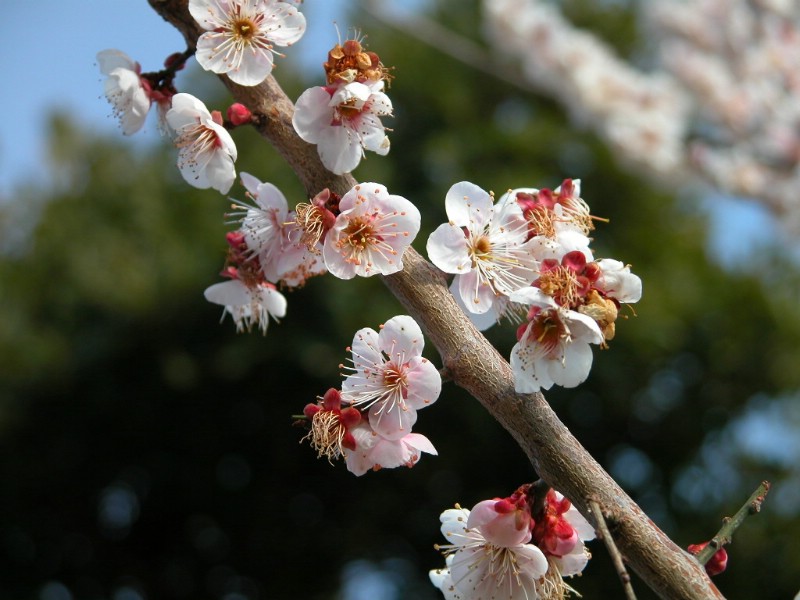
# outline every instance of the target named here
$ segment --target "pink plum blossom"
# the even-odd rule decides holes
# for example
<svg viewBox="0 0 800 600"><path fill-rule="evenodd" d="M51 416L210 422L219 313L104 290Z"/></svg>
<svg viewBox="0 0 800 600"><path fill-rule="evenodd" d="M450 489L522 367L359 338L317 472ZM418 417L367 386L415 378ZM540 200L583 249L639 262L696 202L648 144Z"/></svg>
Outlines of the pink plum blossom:
<svg viewBox="0 0 800 600"><path fill-rule="evenodd" d="M443 272L456 274L451 289L469 313L482 314L491 310L498 297L505 296L531 283L535 277L537 262L531 253L531 244L528 240L527 225L520 207L513 201L494 207L492 197L478 186L466 181L452 185L446 196L445 203L449 222L441 225L430 235L427 244L427 252L431 261Z"/></svg>
<svg viewBox="0 0 800 600"><path fill-rule="evenodd" d="M196 57L199 64L206 70L219 74L226 74L233 82L245 86L258 85L269 76L273 68L273 46L288 46L298 41L306 30L306 19L292 3L275 0L189 0L189 10L192 16L205 31L198 39Z"/></svg>
<svg viewBox="0 0 800 600"><path fill-rule="evenodd" d="M178 167L183 177L190 185L202 189L213 188L224 194L229 191L235 179L234 161L237 157L237 149L229 133L222 125L222 119L217 111L212 115L200 100L187 93L177 93L172 98L172 108L167 112L166 119L169 125L176 133L175 143L179 150Z"/></svg>
<svg viewBox="0 0 800 600"><path fill-rule="evenodd" d="M392 103L383 91L383 81L363 83L355 81L341 85L309 88L297 100L292 122L297 133L305 141L316 145L321 161L326 168L336 174L351 172L357 167L366 149L383 156L389 152L390 142L380 118L392 114Z"/></svg>
<svg viewBox="0 0 800 600"><path fill-rule="evenodd" d="M583 542L595 539L595 531L589 522L581 515L570 501L557 491L550 489L545 497L541 511L535 517L535 525L533 531L533 540L556 568L561 576L566 577L580 574L588 563L590 555Z"/></svg>
<svg viewBox="0 0 800 600"><path fill-rule="evenodd" d="M412 467L419 461L422 452L437 456L437 451L429 440L424 435L415 433L407 433L401 437L394 439L388 439L372 428L369 423L362 422L350 430L355 440L355 449L345 451L345 459L348 470L358 476L365 474L369 470L378 470L382 468Z"/></svg>
<svg viewBox="0 0 800 600"><path fill-rule="evenodd" d="M507 536L494 537L483 525L470 526L471 512L456 505L456 508L444 511L440 517L442 533L449 544L436 546L448 555L445 568L433 570L429 574L432 583L442 591L447 599L472 600L499 598L514 600L532 600L540 598L541 582L548 569L547 559L540 549L535 545L512 539L503 539ZM472 510L481 510L481 503Z"/></svg>
<svg viewBox="0 0 800 600"><path fill-rule="evenodd" d="M113 113L119 120L124 135L130 135L140 130L144 124L151 105L151 98L149 92L149 86L140 78L141 68L138 62L134 61L124 53L118 50L110 49L97 53L97 60L102 74L108 76L103 85L106 97L113 107Z"/></svg>
<svg viewBox="0 0 800 600"><path fill-rule="evenodd" d="M342 394L345 400L361 410L368 410L368 421L372 429L383 438L392 441L407 437L417 418L417 411L435 402L441 391L441 376L432 363L422 356L424 341L422 332L418 325L410 316L400 315L388 320L379 333L369 327L356 331L351 348L353 367L353 373L346 377L342 385Z"/></svg>
<svg viewBox="0 0 800 600"><path fill-rule="evenodd" d="M403 269L402 256L419 231L421 218L418 209L409 201L401 196L390 195L384 186L376 183L363 183L357 185L343 196L338 205L339 211L332 228L326 233L323 249L324 262L329 272L340 279L351 279L357 275L366 277L378 274L388 275Z"/></svg>
<svg viewBox="0 0 800 600"><path fill-rule="evenodd" d="M241 228L247 245L257 256L266 280L273 283L281 283L290 287L300 286L310 277L323 273L325 268L321 254L322 246L318 243L311 250L302 240L302 231L296 223L294 211L289 211L287 200L281 191L271 183L261 181L247 173L241 173L240 179L256 205L238 204L244 211Z"/></svg>

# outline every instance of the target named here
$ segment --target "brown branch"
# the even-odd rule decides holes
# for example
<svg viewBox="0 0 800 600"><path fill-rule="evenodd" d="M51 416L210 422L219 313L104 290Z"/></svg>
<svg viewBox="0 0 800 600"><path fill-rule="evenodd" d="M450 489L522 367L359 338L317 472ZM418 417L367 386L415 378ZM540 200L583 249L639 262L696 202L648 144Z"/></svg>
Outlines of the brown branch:
<svg viewBox="0 0 800 600"><path fill-rule="evenodd" d="M440 353L443 363L455 383L470 392L509 432L527 455L534 469L545 481L571 499L580 511L596 524L585 499L590 496L607 509L613 507L616 540L627 561L647 585L663 598L708 599L723 598L694 557L678 548L640 509L588 453L561 422L541 394L526 395L515 393L513 373L508 363L473 325L457 305L442 274L414 250L410 248L403 257L404 271L384 278L385 284L418 323ZM239 86L220 76L235 98L255 113L264 114L256 127L277 149L297 174L311 197L326 186L339 194L347 192L356 182L350 175L335 176L323 167L314 147L297 138L291 124L293 105L272 76L254 88ZM186 0L148 0L154 9L183 33L190 48L194 47L201 30L188 13Z"/></svg>
<svg viewBox="0 0 800 600"><path fill-rule="evenodd" d="M626 569L621 555L616 546L605 519L605 517L598 503L593 500L589 500L589 505L591 512L596 517L598 537L605 543L613 564L623 586L624 593L627 600L636 600L630 577Z"/></svg>

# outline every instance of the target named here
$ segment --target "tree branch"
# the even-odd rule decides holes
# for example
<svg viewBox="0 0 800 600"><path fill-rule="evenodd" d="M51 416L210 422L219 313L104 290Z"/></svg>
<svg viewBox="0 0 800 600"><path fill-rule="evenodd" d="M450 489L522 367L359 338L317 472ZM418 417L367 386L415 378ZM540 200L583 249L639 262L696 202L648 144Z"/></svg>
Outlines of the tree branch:
<svg viewBox="0 0 800 600"><path fill-rule="evenodd" d="M605 544L621 582L627 600L637 600L632 587L630 577L624 565L623 559L618 550L605 520L602 510L598 503L593 500L589 500L589 504L592 514L596 517L598 536Z"/></svg>
<svg viewBox="0 0 800 600"><path fill-rule="evenodd" d="M723 519L723 525L714 537L709 541L708 545L695 556L699 563L705 565L718 550L726 545L731 543L733 534L748 516L754 515L760 512L761 506L770 488L770 483L764 480L733 517L727 517Z"/></svg>
<svg viewBox="0 0 800 600"><path fill-rule="evenodd" d="M561 422L540 393L529 395L515 393L513 373L507 362L465 316L450 293L444 275L415 251L410 248L403 257L404 271L384 278L385 284L417 321L426 335L436 347L454 382L472 394L509 432L527 455L535 471L549 484L564 494L596 526L596 519L589 509L586 498L591 497L613 516L614 536L624 557L645 583L663 598L708 599L723 598L694 557L677 547L642 511L587 452ZM326 187L339 194L345 194L356 182L351 175L335 176L322 166L315 148L298 138L291 125L293 105L273 77L254 87L239 87L223 75L221 79L237 101L263 116L256 125L260 133L275 146L303 183L310 197ZM193 49L202 30L189 15L186 0L148 0L152 7L185 36L188 46Z"/></svg>

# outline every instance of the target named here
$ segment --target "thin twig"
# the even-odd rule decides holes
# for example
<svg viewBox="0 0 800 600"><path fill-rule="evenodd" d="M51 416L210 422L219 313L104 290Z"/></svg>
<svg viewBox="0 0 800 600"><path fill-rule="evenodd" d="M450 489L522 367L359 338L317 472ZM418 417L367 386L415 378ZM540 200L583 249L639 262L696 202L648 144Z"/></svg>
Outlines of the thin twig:
<svg viewBox="0 0 800 600"><path fill-rule="evenodd" d="M723 525L717 533L706 546L696 555L696 559L704 566L719 549L732 542L732 536L735 531L748 516L754 515L760 512L761 505L767 494L770 488L770 482L764 480L760 485L733 517L727 517L723 519Z"/></svg>
<svg viewBox="0 0 800 600"><path fill-rule="evenodd" d="M610 555L615 568L622 584L626 599L629 600L637 600L631 583L631 578L625 567L622 557L615 544L612 536L605 520L605 517L598 503L594 500L589 500L589 505L591 510L595 517L598 531L598 535L604 542Z"/></svg>

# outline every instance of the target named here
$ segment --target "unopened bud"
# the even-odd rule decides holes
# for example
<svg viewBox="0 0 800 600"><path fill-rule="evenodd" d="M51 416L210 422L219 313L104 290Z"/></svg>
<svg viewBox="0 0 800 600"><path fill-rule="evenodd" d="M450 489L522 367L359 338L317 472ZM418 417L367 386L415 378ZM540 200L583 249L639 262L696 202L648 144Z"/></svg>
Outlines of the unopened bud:
<svg viewBox="0 0 800 600"><path fill-rule="evenodd" d="M235 126L241 126L250 123L252 117L252 113L247 107L240 103L234 103L227 109L227 119Z"/></svg>
<svg viewBox="0 0 800 600"><path fill-rule="evenodd" d="M705 568L708 575L712 577L721 573L726 570L728 557L725 548L721 548L705 563ZM705 542L700 544L692 544L687 549L691 554L696 555L707 546L709 542Z"/></svg>

